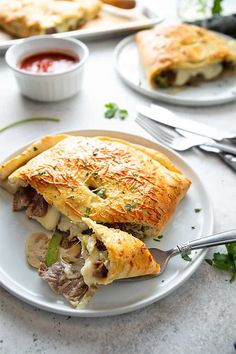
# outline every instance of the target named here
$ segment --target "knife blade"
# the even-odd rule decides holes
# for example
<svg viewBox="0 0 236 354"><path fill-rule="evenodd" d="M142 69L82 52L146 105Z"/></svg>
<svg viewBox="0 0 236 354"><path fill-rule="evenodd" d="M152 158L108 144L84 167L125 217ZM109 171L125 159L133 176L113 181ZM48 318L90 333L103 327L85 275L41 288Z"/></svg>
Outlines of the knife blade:
<svg viewBox="0 0 236 354"><path fill-rule="evenodd" d="M199 135L204 136L215 139L215 140L220 141L224 139L236 138L236 133L224 130L219 130L213 127L208 126L208 125L190 120L184 118L180 118L168 109L152 104L150 107L142 105L139 105L137 109L138 113L151 119L159 123L176 128L179 128Z"/></svg>

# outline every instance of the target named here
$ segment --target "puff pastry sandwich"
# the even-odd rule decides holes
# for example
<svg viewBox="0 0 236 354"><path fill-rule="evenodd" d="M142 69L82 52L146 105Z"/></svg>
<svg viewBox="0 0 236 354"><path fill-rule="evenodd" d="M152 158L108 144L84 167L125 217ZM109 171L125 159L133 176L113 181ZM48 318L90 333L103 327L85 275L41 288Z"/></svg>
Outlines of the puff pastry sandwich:
<svg viewBox="0 0 236 354"><path fill-rule="evenodd" d="M13 211L25 210L27 217L37 221L46 229L53 232L52 238L42 235L31 235L26 244L26 254L29 264L38 269L40 277L45 280L56 294L62 295L75 307L84 307L99 285L106 285L118 279L158 273L160 268L141 239L157 237L171 217L180 201L186 193L191 183L173 164L167 157L157 151L122 140L106 137L85 137L62 134L53 136L47 136L37 141L13 158L0 165L0 185L13 194Z"/></svg>
<svg viewBox="0 0 236 354"><path fill-rule="evenodd" d="M220 76L223 72L227 71L236 72L236 41L224 38L208 30L197 26L185 24L181 24L163 28L159 27L137 33L136 40L142 64L146 73L149 85L153 87L166 88L171 87L197 84L197 83L214 79Z"/></svg>
<svg viewBox="0 0 236 354"><path fill-rule="evenodd" d="M26 209L28 217L36 220L49 230L54 230L63 215L73 223L80 223L83 217L88 217L99 223L128 232L139 238L153 238L160 234L164 227L170 219L180 201L186 193L190 185L190 181L178 170L166 156L154 150L125 141L107 137L89 137L61 135L45 137L28 148L19 155L0 166L0 176L1 184L14 194L13 205L14 210Z"/></svg>
<svg viewBox="0 0 236 354"><path fill-rule="evenodd" d="M7 32L17 37L27 37L35 35L49 34L54 33L68 31L77 29L88 21L97 16L101 8L101 2L98 0L76 0L72 1L66 0L10 0L12 1L5 0L0 1L0 26Z"/></svg>

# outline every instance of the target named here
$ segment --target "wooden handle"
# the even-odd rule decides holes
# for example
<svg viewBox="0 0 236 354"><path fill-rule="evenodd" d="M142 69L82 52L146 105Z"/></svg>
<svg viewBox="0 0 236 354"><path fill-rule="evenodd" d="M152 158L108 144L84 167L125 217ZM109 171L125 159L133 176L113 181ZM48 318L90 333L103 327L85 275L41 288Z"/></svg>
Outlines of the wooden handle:
<svg viewBox="0 0 236 354"><path fill-rule="evenodd" d="M131 9L135 7L136 5L136 1L134 0L102 0L104 3L121 8L126 9Z"/></svg>

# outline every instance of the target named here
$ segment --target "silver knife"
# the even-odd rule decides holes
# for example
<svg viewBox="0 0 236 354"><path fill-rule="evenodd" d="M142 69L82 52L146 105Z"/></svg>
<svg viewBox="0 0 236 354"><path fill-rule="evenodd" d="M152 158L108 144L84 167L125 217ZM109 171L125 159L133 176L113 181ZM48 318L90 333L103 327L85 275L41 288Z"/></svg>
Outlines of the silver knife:
<svg viewBox="0 0 236 354"><path fill-rule="evenodd" d="M235 171L236 171L236 156L229 153L225 153L220 150L218 146L222 144L219 144L213 141L215 140L209 138L209 141L210 145L201 145L197 146L201 149L205 151L212 152L216 154L230 167ZM183 136L191 139L194 134L187 132L181 129L175 129L177 132ZM215 143L215 147L214 145Z"/></svg>
<svg viewBox="0 0 236 354"><path fill-rule="evenodd" d="M236 147L223 143L219 143L214 140L210 138L205 138L204 142L202 144L200 143L199 145L203 145L208 146L212 148L218 149L218 151L220 151L235 155L236 155ZM191 140L193 140L200 136L199 135L185 131L185 130L177 128L175 128L176 131L183 136Z"/></svg>
<svg viewBox="0 0 236 354"><path fill-rule="evenodd" d="M190 132L203 136L215 139L215 140L220 141L224 139L236 138L236 133L220 129L220 130L217 129L204 124L183 118L180 118L168 109L152 104L150 107L142 105L138 106L137 110L140 114L149 118L155 121L171 127L183 129Z"/></svg>

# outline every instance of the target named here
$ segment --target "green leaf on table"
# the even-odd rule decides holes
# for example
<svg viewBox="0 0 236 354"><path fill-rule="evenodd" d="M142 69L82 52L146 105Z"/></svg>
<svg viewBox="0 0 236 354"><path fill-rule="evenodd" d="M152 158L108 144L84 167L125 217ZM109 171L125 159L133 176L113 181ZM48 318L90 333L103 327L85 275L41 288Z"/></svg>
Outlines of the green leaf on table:
<svg viewBox="0 0 236 354"><path fill-rule="evenodd" d="M128 111L126 109L120 108L119 107L116 103L112 103L112 102L104 105L104 106L106 109L104 113L105 118L111 119L114 118L118 117L119 118L122 120L124 120L128 115Z"/></svg>
<svg viewBox="0 0 236 354"><path fill-rule="evenodd" d="M231 243L225 245L227 252L228 253L222 253L218 252L213 254L213 256L212 260L206 258L206 262L210 265L218 269L226 271L230 273L231 273L230 283L231 282L236 279L236 243Z"/></svg>
<svg viewBox="0 0 236 354"><path fill-rule="evenodd" d="M223 0L214 0L213 3L212 10L211 8L212 15L219 15L221 14L223 10L222 3Z"/></svg>
<svg viewBox="0 0 236 354"><path fill-rule="evenodd" d="M105 108L107 109L104 114L105 114L105 117L109 119L114 118L118 110L118 107L116 103L107 103L106 105L105 103Z"/></svg>

